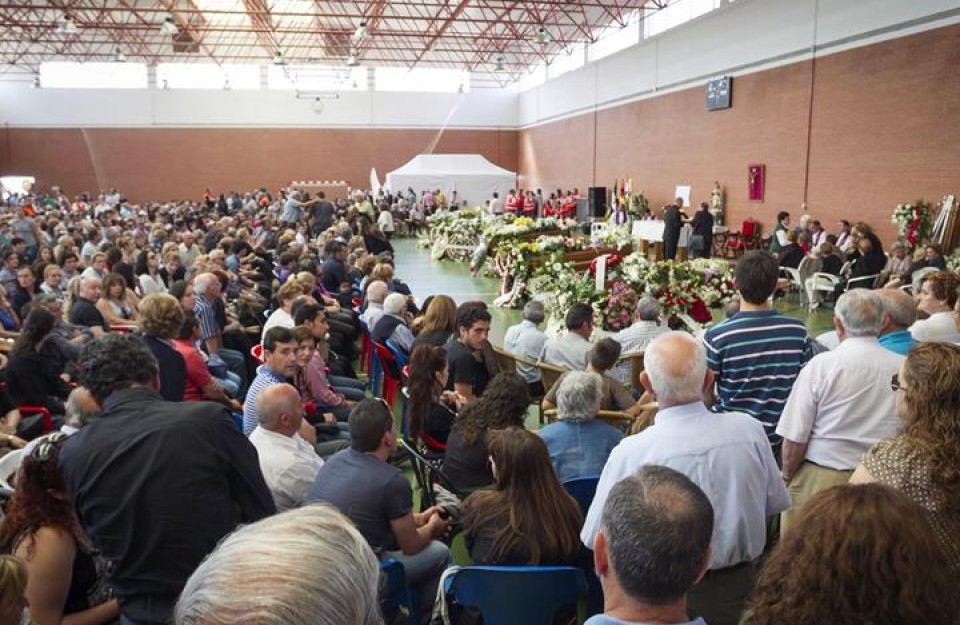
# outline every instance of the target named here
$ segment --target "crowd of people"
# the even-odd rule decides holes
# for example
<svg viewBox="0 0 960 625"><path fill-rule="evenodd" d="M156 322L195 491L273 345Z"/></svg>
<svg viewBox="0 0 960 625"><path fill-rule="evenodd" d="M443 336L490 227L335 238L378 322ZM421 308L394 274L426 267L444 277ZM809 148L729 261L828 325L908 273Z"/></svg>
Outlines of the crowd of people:
<svg viewBox="0 0 960 625"><path fill-rule="evenodd" d="M598 577L604 609L589 624L822 622L838 618L862 624L955 624L960 601L949 589L960 574L960 436L954 406L960 391L957 295L960 279L945 270L925 274L915 300L898 289L854 289L838 295L833 315L839 346L829 351L809 337L804 324L772 309L781 263L768 251L745 253L734 269L740 307L700 337L667 329L655 298L641 297L631 326L611 336L596 336L593 309L582 302L568 309L560 336L545 336L543 303L528 302L521 323L507 330L504 349L519 358L516 371L507 368L489 341L492 316L483 301L456 302L442 293L419 301L395 274L391 235L408 214L457 203L432 193L374 197L361 193L336 203L290 190L276 199L263 190L186 202L133 206L112 190L95 201L28 197L5 220L0 319L14 342L4 363L2 444L22 458L0 534L0 625L19 622L26 606L35 623L338 623L375 624L404 614L380 613L380 562L398 561L417 600L411 623L431 620L440 579L451 562L450 539L461 531L473 563L492 565L568 565ZM356 371L363 335L406 362L406 431L398 431L395 414ZM415 491L403 469L403 441L430 451L442 481L437 504L415 511ZM654 424L631 434L597 419L602 409L631 417L654 405ZM593 501L582 508L563 482L599 475ZM556 421L534 433L524 426L533 401L556 412ZM863 262L879 246L859 224L851 236ZM43 407L60 429L45 433L44 418L19 413L26 406ZM556 383L545 389L540 364L564 370ZM622 357L642 355L644 367L636 380ZM455 621L477 619L466 606L453 606Z"/></svg>

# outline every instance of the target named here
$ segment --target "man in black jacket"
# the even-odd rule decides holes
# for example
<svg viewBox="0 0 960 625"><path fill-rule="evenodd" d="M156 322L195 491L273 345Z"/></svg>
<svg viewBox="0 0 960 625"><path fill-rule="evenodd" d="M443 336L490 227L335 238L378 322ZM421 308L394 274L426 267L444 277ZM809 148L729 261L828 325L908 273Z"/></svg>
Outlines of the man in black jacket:
<svg viewBox="0 0 960 625"><path fill-rule="evenodd" d="M112 563L108 579L119 600L123 624L161 625L170 621L177 598L189 576L220 539L243 523L250 523L276 512L274 504L260 470L256 450L235 427L229 412L223 407L209 402L166 403L157 391L157 363L145 346L132 336L109 335L88 345L81 355L79 379L103 410L97 420L67 441L61 455L61 469L82 524L98 549Z"/></svg>

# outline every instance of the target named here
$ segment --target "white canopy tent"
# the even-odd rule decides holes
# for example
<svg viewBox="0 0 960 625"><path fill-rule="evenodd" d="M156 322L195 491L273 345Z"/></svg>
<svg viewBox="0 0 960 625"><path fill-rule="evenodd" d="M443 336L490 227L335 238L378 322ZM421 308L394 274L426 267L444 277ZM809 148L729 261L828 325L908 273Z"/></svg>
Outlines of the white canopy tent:
<svg viewBox="0 0 960 625"><path fill-rule="evenodd" d="M450 201L455 190L459 202L467 201L470 207L481 205L492 197L493 192L498 192L502 198L516 183L516 174L491 163L479 154L421 154L399 168L387 174L385 187L399 194L411 188L419 195L426 189L434 191L439 187Z"/></svg>

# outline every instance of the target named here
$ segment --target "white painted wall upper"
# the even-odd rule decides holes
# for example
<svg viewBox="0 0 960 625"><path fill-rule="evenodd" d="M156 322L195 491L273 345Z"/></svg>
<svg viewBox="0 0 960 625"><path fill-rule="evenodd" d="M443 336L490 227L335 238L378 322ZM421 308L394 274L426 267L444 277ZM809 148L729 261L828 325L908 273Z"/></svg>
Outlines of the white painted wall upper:
<svg viewBox="0 0 960 625"><path fill-rule="evenodd" d="M736 76L811 58L814 52L819 56L960 22L960 7L956 0L736 0L712 12L628 49L521 93L518 97L519 126L527 127L582 113L697 85L705 85L707 80L724 75Z"/></svg>
<svg viewBox="0 0 960 625"><path fill-rule="evenodd" d="M518 94L516 89L478 89L466 94L419 94L375 92L343 92L338 100L323 100L323 111L317 112L311 100L297 99L291 91L161 90L76 90L32 89L28 82L0 82L0 123L15 127L188 127L511 128L526 127L675 90L704 84L709 79L723 75L741 75L844 50L960 22L958 0L735 0L710 13L621 52Z"/></svg>
<svg viewBox="0 0 960 625"><path fill-rule="evenodd" d="M86 90L35 89L22 82L0 82L0 123L15 127L259 127L438 128L512 128L517 126L516 92L511 89L482 89L463 94L435 94L380 92L343 92L338 99L322 99L322 111L316 111L313 99L297 99L293 91L253 91L133 89L127 90L90 89Z"/></svg>

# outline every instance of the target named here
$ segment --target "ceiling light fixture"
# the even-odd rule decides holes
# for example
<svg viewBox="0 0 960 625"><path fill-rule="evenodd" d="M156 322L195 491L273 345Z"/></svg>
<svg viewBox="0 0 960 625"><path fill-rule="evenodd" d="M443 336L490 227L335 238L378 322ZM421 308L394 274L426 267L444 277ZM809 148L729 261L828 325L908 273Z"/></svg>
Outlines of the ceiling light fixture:
<svg viewBox="0 0 960 625"><path fill-rule="evenodd" d="M127 60L127 58L119 46L115 48L115 53L113 61L119 63L125 63Z"/></svg>
<svg viewBox="0 0 960 625"><path fill-rule="evenodd" d="M536 40L539 44L544 45L550 43L551 38L545 27L541 26L539 28L536 36Z"/></svg>
<svg viewBox="0 0 960 625"><path fill-rule="evenodd" d="M494 69L495 72L502 72L506 70L505 63L505 57L501 55L496 58L496 63Z"/></svg>
<svg viewBox="0 0 960 625"><path fill-rule="evenodd" d="M367 19L362 19L359 25L355 31L352 36L352 40L354 43L358 43L364 39L368 34L367 23Z"/></svg>
<svg viewBox="0 0 960 625"><path fill-rule="evenodd" d="M33 79L31 86L32 88L37 89L41 88L41 80L39 76L38 76Z"/></svg>
<svg viewBox="0 0 960 625"><path fill-rule="evenodd" d="M59 21L57 29L58 34L71 35L77 33L79 29L72 17L68 14L64 14Z"/></svg>
<svg viewBox="0 0 960 625"><path fill-rule="evenodd" d="M175 35L179 33L179 29L173 17L168 15L164 20L160 26L160 30L161 34L166 35Z"/></svg>
<svg viewBox="0 0 960 625"><path fill-rule="evenodd" d="M273 58L272 63L275 65L284 65L285 61L284 60L283 53L279 50L277 50Z"/></svg>

